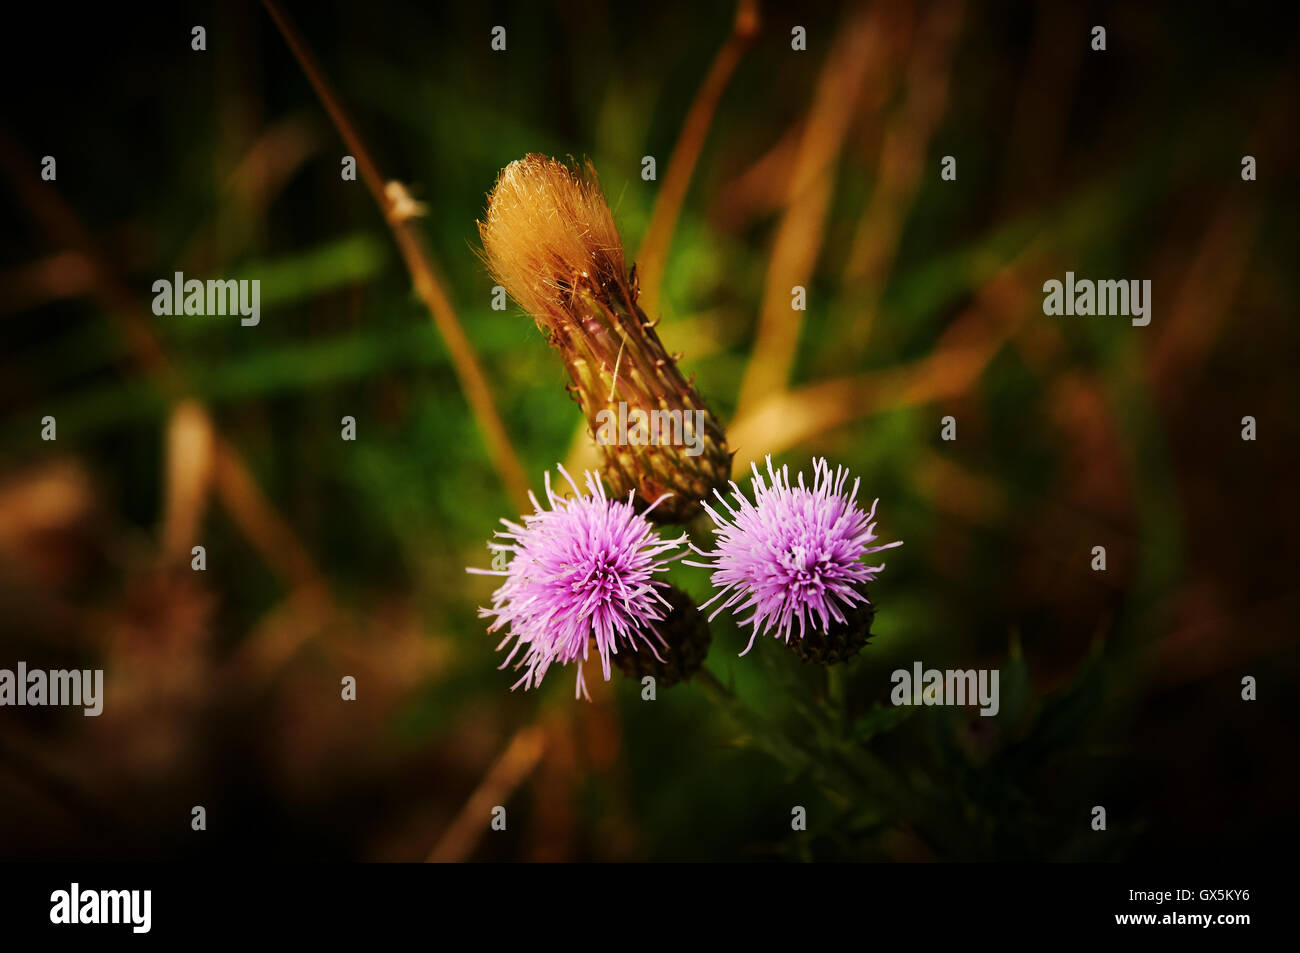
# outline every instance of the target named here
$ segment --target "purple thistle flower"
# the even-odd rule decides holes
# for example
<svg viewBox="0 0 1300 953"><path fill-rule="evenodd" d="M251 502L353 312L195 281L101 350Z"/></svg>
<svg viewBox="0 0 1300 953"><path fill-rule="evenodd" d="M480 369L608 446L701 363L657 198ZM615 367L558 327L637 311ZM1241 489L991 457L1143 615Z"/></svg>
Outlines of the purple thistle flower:
<svg viewBox="0 0 1300 953"><path fill-rule="evenodd" d="M862 590L885 565L867 566L861 559L868 554L902 545L901 541L874 547L876 502L866 514L855 502L859 486L857 478L848 496L843 492L849 471L839 466L833 474L823 458L814 459L814 486L809 490L800 472L796 486L789 483L788 466L774 472L769 454L767 458L768 485L752 463L753 504L730 482L739 509L734 509L717 490L715 496L727 510L728 519L704 503L715 524L716 548L712 553L690 547L713 562L683 562L713 571L710 581L719 590L701 609L730 593L708 618L734 606L736 615L753 610L739 625L754 627L743 657L752 647L754 638L775 628L774 635L788 642L797 619L801 639L809 626L827 633L832 622L845 623L845 610L869 601Z"/></svg>
<svg viewBox="0 0 1300 953"><path fill-rule="evenodd" d="M597 474L586 472L587 495L582 493L562 465L559 469L575 493L567 499L552 492L549 471L544 478L549 509L543 509L530 492L535 513L523 517L523 525L501 520L508 530L493 535L508 542L490 543L492 551L514 553L506 568L498 571L469 568L467 572L506 578L493 595L493 607L479 609L480 617L494 618L489 633L508 625L508 633L496 649L516 640L501 668L505 667L523 650L515 668L527 669L514 687L536 688L553 661L564 665L579 659L575 696L589 697L582 670L593 638L606 680L611 678L610 654L637 650L641 641L658 657L649 635L660 641L655 625L671 607L659 590L669 584L654 579L675 556L662 557L687 537L663 541L644 518L667 494L639 515L633 508L631 492L627 501L609 501Z"/></svg>

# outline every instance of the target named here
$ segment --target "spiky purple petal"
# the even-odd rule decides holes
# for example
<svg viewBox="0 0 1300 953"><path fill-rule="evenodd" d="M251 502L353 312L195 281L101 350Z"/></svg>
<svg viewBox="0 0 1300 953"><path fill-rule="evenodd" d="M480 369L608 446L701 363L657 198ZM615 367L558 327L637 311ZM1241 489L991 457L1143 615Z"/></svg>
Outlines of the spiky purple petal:
<svg viewBox="0 0 1300 953"><path fill-rule="evenodd" d="M663 540L630 501L608 501L598 475L587 471L585 495L561 465L559 469L575 493L570 499L553 493L549 471L544 480L549 508L544 509L530 492L535 512L524 517L522 525L502 519L507 531L497 531L491 550L514 554L504 570L468 569L472 573L503 576L506 580L493 594L493 607L478 610L481 617L495 619L488 632L509 629L498 650L515 641L501 667L506 667L522 652L514 667L525 671L513 687L536 688L553 662L565 665L578 659L576 695L588 697L582 665L594 640L606 681L611 677L610 656L622 650L636 652L643 642L656 652L651 639L658 640L655 623L662 620L669 605L659 590L668 584L654 579L678 555L666 556L686 539Z"/></svg>
<svg viewBox="0 0 1300 953"><path fill-rule="evenodd" d="M846 608L868 601L862 589L885 565L867 566L862 560L865 555L902 545L901 541L873 547L876 503L865 513L856 503L860 480L855 479L850 493L843 492L849 471L838 466L833 474L824 458L815 458L813 487L806 487L802 472L793 486L786 466L774 471L770 455L766 461L768 482L752 464L752 504L731 481L735 508L717 490L714 495L726 510L726 516L704 504L715 524L716 548L709 553L692 546L692 550L712 561L683 563L713 570L711 580L718 592L701 609L724 597L709 618L730 607L736 615L750 614L737 624L754 628L743 656L751 649L755 638L775 629L774 635L788 642L797 621L800 638L810 625L825 633L833 622L844 623Z"/></svg>

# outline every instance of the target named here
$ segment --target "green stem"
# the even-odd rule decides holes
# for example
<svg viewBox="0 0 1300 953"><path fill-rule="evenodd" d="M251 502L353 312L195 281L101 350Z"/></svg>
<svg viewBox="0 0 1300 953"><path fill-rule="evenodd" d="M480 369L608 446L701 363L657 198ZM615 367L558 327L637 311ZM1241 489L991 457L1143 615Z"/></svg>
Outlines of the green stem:
<svg viewBox="0 0 1300 953"><path fill-rule="evenodd" d="M725 708L729 708L737 703L736 695L714 675L710 669L702 666L694 677L695 683L700 685L711 700Z"/></svg>
<svg viewBox="0 0 1300 953"><path fill-rule="evenodd" d="M834 715L836 736L842 739L847 729L848 714L847 707L847 695L843 665L828 665L826 669L827 681L827 695L829 704Z"/></svg>

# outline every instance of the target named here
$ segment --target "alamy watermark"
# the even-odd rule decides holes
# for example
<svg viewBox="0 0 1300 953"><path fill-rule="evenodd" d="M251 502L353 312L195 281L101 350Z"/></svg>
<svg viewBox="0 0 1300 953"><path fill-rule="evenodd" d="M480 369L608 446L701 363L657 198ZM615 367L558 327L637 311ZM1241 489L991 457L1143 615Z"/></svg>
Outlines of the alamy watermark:
<svg viewBox="0 0 1300 953"><path fill-rule="evenodd" d="M19 660L16 670L0 669L0 706L83 706L85 716L99 716L103 709L103 670L29 670L25 662Z"/></svg>
<svg viewBox="0 0 1300 953"><path fill-rule="evenodd" d="M73 882L68 890L57 890L51 893L50 923L58 925L101 924L129 924L135 934L149 933L151 928L151 890L82 890L78 882Z"/></svg>
<svg viewBox="0 0 1300 953"><path fill-rule="evenodd" d="M1106 280L1076 279L1072 271L1067 271L1064 282L1051 278L1043 284L1044 299L1043 310L1044 315L1089 316L1130 316L1132 326L1147 326L1151 319L1151 280Z"/></svg>
<svg viewBox="0 0 1300 953"><path fill-rule="evenodd" d="M979 705L980 716L995 717L1000 709L999 684L999 669L942 670L932 669L923 670L922 662L916 661L911 671L904 669L895 670L890 677L894 687L891 692L891 701L895 706L906 705L949 706Z"/></svg>
<svg viewBox="0 0 1300 953"><path fill-rule="evenodd" d="M185 279L183 272L176 272L173 279L159 279L152 284L154 295L152 307L154 315L241 315L241 326L256 326L260 320L260 279L210 279L205 282L198 279Z"/></svg>
<svg viewBox="0 0 1300 953"><path fill-rule="evenodd" d="M646 411L640 408L629 409L626 402L619 401L617 415L612 409L601 409L596 415L596 442L601 445L659 446L663 445L686 446L685 454L689 457L699 456L703 452L706 412L700 409L685 411L679 409Z"/></svg>

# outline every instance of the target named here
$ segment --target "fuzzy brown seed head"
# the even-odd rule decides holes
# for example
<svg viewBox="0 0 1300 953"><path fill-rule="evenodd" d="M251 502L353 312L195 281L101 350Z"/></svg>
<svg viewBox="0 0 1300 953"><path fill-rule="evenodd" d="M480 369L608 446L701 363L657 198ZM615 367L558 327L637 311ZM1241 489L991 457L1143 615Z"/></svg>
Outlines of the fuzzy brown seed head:
<svg viewBox="0 0 1300 953"><path fill-rule="evenodd" d="M578 171L538 153L510 163L500 175L490 197L485 221L478 224L490 273L520 305L546 328L571 291L575 278L584 276L596 283L627 282L624 253L614 220L590 164Z"/></svg>
<svg viewBox="0 0 1300 953"><path fill-rule="evenodd" d="M633 492L641 510L668 495L650 514L652 521L685 523L700 510L700 501L726 485L731 461L722 428L661 343L651 321L637 304L638 286L628 269L616 226L590 164L579 170L535 153L504 168L489 199L487 216L479 225L486 261L495 280L533 317L562 357L571 381L570 391L583 411L602 458L602 472L616 497ZM641 440L640 431L610 443L604 438L609 428L601 423L622 412L690 422L692 446Z"/></svg>

